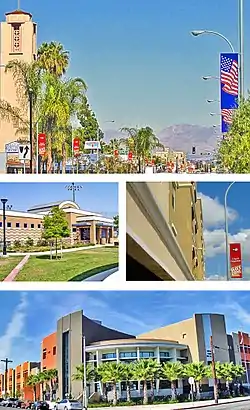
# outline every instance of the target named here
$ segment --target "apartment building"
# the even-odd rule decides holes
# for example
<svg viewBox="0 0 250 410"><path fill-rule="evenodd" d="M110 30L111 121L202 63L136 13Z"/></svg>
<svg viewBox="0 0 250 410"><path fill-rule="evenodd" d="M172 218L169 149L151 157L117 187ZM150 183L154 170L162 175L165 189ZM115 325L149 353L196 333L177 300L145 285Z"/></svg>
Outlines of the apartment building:
<svg viewBox="0 0 250 410"><path fill-rule="evenodd" d="M127 189L127 280L203 280L205 274L202 205L201 201L197 196L196 183L189 182L127 182Z"/></svg>
<svg viewBox="0 0 250 410"><path fill-rule="evenodd" d="M6 393L12 397L19 397L28 400L33 400L34 394L34 388L26 385L28 377L32 374L37 374L40 370L40 362L25 362L18 365L14 368L9 368L6 376L6 373L0 375L0 397L5 395ZM7 382L7 388L5 388L5 377ZM39 388L37 388L37 392L39 392Z"/></svg>

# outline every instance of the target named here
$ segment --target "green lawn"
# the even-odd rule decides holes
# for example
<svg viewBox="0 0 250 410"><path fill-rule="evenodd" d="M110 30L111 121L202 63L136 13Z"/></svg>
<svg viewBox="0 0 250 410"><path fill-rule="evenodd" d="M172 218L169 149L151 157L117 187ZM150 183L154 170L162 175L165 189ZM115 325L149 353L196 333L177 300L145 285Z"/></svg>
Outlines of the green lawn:
<svg viewBox="0 0 250 410"><path fill-rule="evenodd" d="M27 263L19 273L16 279L18 281L81 281L93 275L108 269L118 266L118 248L113 247L107 248L102 248L85 250L67 253L64 253L62 260L50 260L48 255L43 255L31 256Z"/></svg>
<svg viewBox="0 0 250 410"><path fill-rule="evenodd" d="M0 257L0 281L3 281L6 277L18 264L23 258L24 257L15 256L11 256L9 257Z"/></svg>

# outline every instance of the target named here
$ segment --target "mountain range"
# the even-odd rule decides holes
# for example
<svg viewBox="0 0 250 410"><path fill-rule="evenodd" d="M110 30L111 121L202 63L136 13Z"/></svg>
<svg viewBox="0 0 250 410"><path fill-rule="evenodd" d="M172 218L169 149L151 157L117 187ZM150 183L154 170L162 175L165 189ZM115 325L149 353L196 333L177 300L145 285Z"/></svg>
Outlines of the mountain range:
<svg viewBox="0 0 250 410"><path fill-rule="evenodd" d="M167 147L175 151L183 151L187 153L191 153L192 147L196 147L196 152L200 154L204 152L212 151L216 148L219 135L220 135L220 127L209 127L197 125L187 124L178 124L176 125L168 126L158 133L157 136L162 144ZM126 135L120 131L112 129L104 131L105 137L105 141L108 142L112 139L117 139L121 138Z"/></svg>

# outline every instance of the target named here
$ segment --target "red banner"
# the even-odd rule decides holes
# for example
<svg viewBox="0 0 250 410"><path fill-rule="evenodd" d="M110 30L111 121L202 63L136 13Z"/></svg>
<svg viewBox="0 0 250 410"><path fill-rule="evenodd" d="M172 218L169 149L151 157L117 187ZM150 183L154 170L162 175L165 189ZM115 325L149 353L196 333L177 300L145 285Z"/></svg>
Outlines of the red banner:
<svg viewBox="0 0 250 410"><path fill-rule="evenodd" d="M78 138L74 138L73 143L73 147L74 155L78 155L80 151L80 139Z"/></svg>
<svg viewBox="0 0 250 410"><path fill-rule="evenodd" d="M40 133L38 135L38 151L40 156L44 156L46 152L46 134Z"/></svg>
<svg viewBox="0 0 250 410"><path fill-rule="evenodd" d="M241 279L243 275L242 274L242 263L241 248L241 244L239 243L234 243L230 244L230 268L231 278L234 278Z"/></svg>
<svg viewBox="0 0 250 410"><path fill-rule="evenodd" d="M133 153L130 151L128 154L128 160L132 160L133 156Z"/></svg>
<svg viewBox="0 0 250 410"><path fill-rule="evenodd" d="M114 156L117 157L119 156L119 151L118 150L114 150Z"/></svg>

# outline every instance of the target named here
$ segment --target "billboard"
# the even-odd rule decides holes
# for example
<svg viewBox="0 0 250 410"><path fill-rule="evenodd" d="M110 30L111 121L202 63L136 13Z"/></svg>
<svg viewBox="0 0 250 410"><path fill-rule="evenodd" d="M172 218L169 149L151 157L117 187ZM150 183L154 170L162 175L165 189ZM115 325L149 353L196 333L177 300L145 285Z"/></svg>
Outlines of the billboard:
<svg viewBox="0 0 250 410"><path fill-rule="evenodd" d="M221 105L221 132L226 133L229 131L232 121L234 110L238 108L238 98L239 94L238 90L239 84L238 78L239 74L238 59L238 53L221 53L220 58L220 87L221 93L220 97Z"/></svg>
<svg viewBox="0 0 250 410"><path fill-rule="evenodd" d="M242 263L241 248L241 244L239 243L231 243L230 246L230 275L232 279L241 279L243 275L242 272Z"/></svg>

